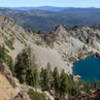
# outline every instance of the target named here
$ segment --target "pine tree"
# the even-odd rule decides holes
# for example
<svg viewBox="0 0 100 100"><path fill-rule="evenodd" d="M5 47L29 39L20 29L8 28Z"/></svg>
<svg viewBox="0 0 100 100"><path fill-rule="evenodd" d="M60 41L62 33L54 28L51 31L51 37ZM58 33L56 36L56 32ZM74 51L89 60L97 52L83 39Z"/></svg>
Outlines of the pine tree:
<svg viewBox="0 0 100 100"><path fill-rule="evenodd" d="M97 90L99 88L99 84L97 79L95 79L93 83L93 89Z"/></svg>
<svg viewBox="0 0 100 100"><path fill-rule="evenodd" d="M27 71L26 78L26 83L31 86L33 86L33 75L34 71L32 69L28 69Z"/></svg>
<svg viewBox="0 0 100 100"><path fill-rule="evenodd" d="M53 87L55 90L58 96L60 89L60 80L59 73L57 67L56 67L53 72L52 74L53 76Z"/></svg>
<svg viewBox="0 0 100 100"><path fill-rule="evenodd" d="M26 77L27 69L29 64L28 60L28 56L25 50L20 54L18 55L17 60L15 67L16 76L22 84L23 83L26 81Z"/></svg>
<svg viewBox="0 0 100 100"><path fill-rule="evenodd" d="M48 88L49 92L50 91L52 84L53 79L52 75L51 66L49 62L47 65L47 76L48 84L47 82Z"/></svg>
<svg viewBox="0 0 100 100"><path fill-rule="evenodd" d="M45 90L48 90L48 83L47 74L47 70L42 68L41 70L40 77L40 84L42 88L43 92Z"/></svg>
<svg viewBox="0 0 100 100"><path fill-rule="evenodd" d="M3 61L5 60L5 57L6 51L4 46L0 46L0 60Z"/></svg>
<svg viewBox="0 0 100 100"><path fill-rule="evenodd" d="M65 72L64 73L64 69L61 73L60 80L60 90L61 96L65 96L65 94L67 91L69 85L68 81L69 83L68 78Z"/></svg>
<svg viewBox="0 0 100 100"><path fill-rule="evenodd" d="M26 82L27 84L36 88L37 88L38 84L38 71L36 69L32 68L31 68L27 70L26 78Z"/></svg>
<svg viewBox="0 0 100 100"><path fill-rule="evenodd" d="M38 84L38 73L37 69L34 70L33 79L33 87L37 88Z"/></svg>

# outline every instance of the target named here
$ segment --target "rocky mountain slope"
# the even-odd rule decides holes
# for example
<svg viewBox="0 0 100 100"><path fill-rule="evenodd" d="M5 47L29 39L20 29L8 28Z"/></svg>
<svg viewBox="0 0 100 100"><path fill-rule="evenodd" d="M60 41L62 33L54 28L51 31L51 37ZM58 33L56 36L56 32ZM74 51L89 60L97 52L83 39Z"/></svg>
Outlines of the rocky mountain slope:
<svg viewBox="0 0 100 100"><path fill-rule="evenodd" d="M72 67L74 62L78 60L83 59L91 54L94 54L99 55L100 53L100 44L99 40L100 30L97 29L95 30L89 27L74 27L73 29L69 30L63 25L60 25L56 27L53 31L48 34L43 34L41 35L34 33L30 30L26 30L24 29L20 26L12 19L8 17L1 15L0 16L0 46L2 46L4 45L7 51L7 52L12 58L14 62L18 54L25 48L29 46L32 48L32 55L36 56L35 57L35 62L37 66L37 69L40 70L40 68L47 68L48 64L50 63L52 71L56 66L60 72L64 69L67 74L72 74ZM1 84L0 82L0 87L2 87L2 88L2 92L3 90L4 92L6 87L3 87L2 86L2 82L4 82L4 83L7 82L8 86L11 90L7 90L11 92L8 93L8 96L10 96L12 92L12 88L9 83L9 76L11 74L7 74L8 76L7 76L4 74L3 74L5 77L2 76L2 74L0 74L0 77L2 81ZM22 92L20 93L19 92L21 91L13 90L16 91L14 95L15 97L16 93L19 93L19 94L17 97L21 95L22 93ZM20 84L16 87L20 88L19 85L21 84L17 83ZM6 76L7 80L5 78ZM49 95L48 92L47 95ZM10 73L9 70L8 72ZM15 100L17 100L16 98ZM20 100L19 98L18 100ZM22 100L24 100L23 98ZM11 81L11 78L10 79ZM4 96L3 97L4 99Z"/></svg>
<svg viewBox="0 0 100 100"><path fill-rule="evenodd" d="M3 45L1 44L5 45L6 48L9 52L9 54L14 60L18 54L19 53L23 50L22 49L29 45L32 47L34 55L36 56L36 62L39 68L40 67L46 67L49 62L53 67L58 67L60 70L64 68L67 72L72 73L71 68L67 60L68 60L68 56L70 58L72 55L77 58L79 50L83 48L86 45L80 41L79 40L74 38L70 36L69 35L65 27L63 26L62 25L57 27L54 31L55 32L51 32L51 34L47 36L39 36L34 34L36 33L32 33L28 31L26 31L21 27L16 24L11 18L3 16L0 16L0 39L0 44ZM48 38L51 38L52 41L49 42L53 44L51 48L45 41L49 40ZM69 47L70 45L70 49ZM42 37L44 38L41 38ZM45 39L46 37L46 40Z"/></svg>
<svg viewBox="0 0 100 100"><path fill-rule="evenodd" d="M70 32L72 35L73 36L77 38L83 42L89 45L89 46L93 46L95 48L99 50L100 36L100 30L98 28L96 29L88 27L83 27L85 26L81 27L74 27Z"/></svg>
<svg viewBox="0 0 100 100"><path fill-rule="evenodd" d="M100 31L99 30L95 30L91 28L87 27L77 28L73 28L72 30L68 30L64 25L60 25L55 28L50 34L39 35L35 33L34 33L30 30L25 30L20 26L16 24L14 20L8 17L0 15L0 43L1 45L5 45L6 49L9 51L9 55L15 60L16 56L22 51L22 49L28 46L31 46L33 50L33 54L35 55L36 59L36 64L37 64L39 68L44 67L46 68L48 63L52 64L51 65L51 66L58 67L59 70L64 69L69 73L72 74L72 63L80 58L89 52L99 52L100 48L99 39L99 35Z"/></svg>
<svg viewBox="0 0 100 100"><path fill-rule="evenodd" d="M100 98L100 90L99 89L96 91L90 91L87 93L82 93L74 97L71 97L70 100L99 100Z"/></svg>

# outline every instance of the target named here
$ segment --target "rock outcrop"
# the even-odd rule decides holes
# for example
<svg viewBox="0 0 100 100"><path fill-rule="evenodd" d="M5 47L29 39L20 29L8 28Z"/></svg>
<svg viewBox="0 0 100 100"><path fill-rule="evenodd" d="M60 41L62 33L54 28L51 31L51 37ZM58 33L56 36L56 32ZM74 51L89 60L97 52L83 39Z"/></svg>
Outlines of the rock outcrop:
<svg viewBox="0 0 100 100"><path fill-rule="evenodd" d="M97 23L91 26L93 29L99 29L100 31L100 23Z"/></svg>
<svg viewBox="0 0 100 100"><path fill-rule="evenodd" d="M62 41L68 42L70 39L69 40L70 36L70 35L67 28L66 29L65 25L58 25L53 31L48 34L44 36L44 40L49 44L57 40Z"/></svg>
<svg viewBox="0 0 100 100"><path fill-rule="evenodd" d="M94 28L82 26L81 27L75 26L77 27L72 28L72 30L70 30L70 34L74 37L77 38L83 42L96 49L100 49L100 46L98 46L98 42L100 45L100 40L99 42L100 38L100 30L97 29L97 30L92 29Z"/></svg>
<svg viewBox="0 0 100 100"><path fill-rule="evenodd" d="M20 91L14 98L13 100L29 100L28 96L27 95L24 91Z"/></svg>
<svg viewBox="0 0 100 100"><path fill-rule="evenodd" d="M0 62L0 70L1 74L3 74L8 80L11 84L14 84L15 82L15 80L12 74L12 73L9 68L5 63Z"/></svg>
<svg viewBox="0 0 100 100"><path fill-rule="evenodd" d="M89 93L82 93L76 96L70 98L69 100L100 100L100 89L94 92L92 91L87 92Z"/></svg>
<svg viewBox="0 0 100 100"><path fill-rule="evenodd" d="M11 85L12 87L9 86L9 90L11 90L12 89L12 92L16 92L12 96L9 96L9 98L14 100L30 100L26 92L23 91L23 89L21 88L21 85L19 82L15 77L13 77L12 73L9 68L5 63L0 62L0 72L7 80L9 82L9 85ZM5 88L8 85L6 84ZM0 87L1 87L1 83L0 83ZM2 90L3 92L4 90ZM16 96L15 95L16 94ZM4 84L5 85L5 84ZM13 89L12 88L13 88ZM6 95L6 94L5 95ZM14 96L15 96L15 97ZM3 98L3 97L2 97ZM7 97L8 98L8 97ZM8 99L7 99L8 100Z"/></svg>

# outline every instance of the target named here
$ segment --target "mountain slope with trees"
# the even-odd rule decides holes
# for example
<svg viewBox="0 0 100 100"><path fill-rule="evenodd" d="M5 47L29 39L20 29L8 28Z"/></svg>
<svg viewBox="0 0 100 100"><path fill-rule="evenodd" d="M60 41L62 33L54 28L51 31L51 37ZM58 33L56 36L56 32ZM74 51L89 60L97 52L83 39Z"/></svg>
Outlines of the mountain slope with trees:
<svg viewBox="0 0 100 100"><path fill-rule="evenodd" d="M69 99L70 96L74 96L77 95L83 91L87 93L90 89L95 90L97 90L100 86L100 85L96 79L93 84L88 82L84 82L75 76L73 75L72 71L73 63L90 55L95 55L99 57L100 55L100 48L99 35L100 31L99 29L95 29L88 27L81 27L83 28L75 27L70 30L64 25L58 25L54 30L49 33L51 34L38 34L30 29L26 30L17 24L14 20L9 17L8 17L1 15L0 18L0 71L2 75L6 78L13 87L13 88L18 90L18 92L16 96L14 94L14 100L21 100L17 98L21 98L22 100L26 100L23 98L27 98L27 96L32 100L48 100L52 98L51 100L64 100ZM92 41L94 36L95 37L94 41ZM83 36L82 33L86 33ZM90 37L88 36L91 35Z"/></svg>

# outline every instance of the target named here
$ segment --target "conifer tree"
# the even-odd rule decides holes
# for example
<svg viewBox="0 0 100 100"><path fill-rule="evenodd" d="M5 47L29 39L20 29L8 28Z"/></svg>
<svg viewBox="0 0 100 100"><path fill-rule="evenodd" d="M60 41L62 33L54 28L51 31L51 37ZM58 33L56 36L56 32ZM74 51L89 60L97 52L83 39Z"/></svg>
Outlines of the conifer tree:
<svg viewBox="0 0 100 100"><path fill-rule="evenodd" d="M49 92L51 89L53 79L52 74L51 66L49 62L47 65L47 76L48 84L47 82L48 88Z"/></svg>
<svg viewBox="0 0 100 100"><path fill-rule="evenodd" d="M5 47L4 46L0 46L0 59L1 61L5 60L5 53L6 55Z"/></svg>
<svg viewBox="0 0 100 100"><path fill-rule="evenodd" d="M28 61L28 56L25 50L20 54L18 55L17 60L15 67L16 76L22 84L23 83L26 81L26 77L27 69L29 65L29 61L28 63L29 59Z"/></svg>
<svg viewBox="0 0 100 100"><path fill-rule="evenodd" d="M35 59L35 58L31 53L31 48L29 47L25 49L25 51L24 49L22 53L18 55L16 65L15 64L16 72L16 76L20 81L22 83L26 82L27 84L33 86L33 87L37 87L38 83L38 72L36 68Z"/></svg>
<svg viewBox="0 0 100 100"><path fill-rule="evenodd" d="M93 83L93 89L97 90L99 88L99 84L97 79L95 79Z"/></svg>
<svg viewBox="0 0 100 100"><path fill-rule="evenodd" d="M40 77L40 84L42 88L42 90L48 90L48 83L47 74L47 70L42 68L41 70Z"/></svg>
<svg viewBox="0 0 100 100"><path fill-rule="evenodd" d="M56 67L53 72L52 74L53 76L53 87L55 90L58 96L60 89L60 78L59 73L57 67Z"/></svg>
<svg viewBox="0 0 100 100"><path fill-rule="evenodd" d="M69 82L68 79L68 78L65 72L63 71L65 70L62 70L60 78L60 90L61 96L63 96L64 98L65 94L66 93L67 93L69 83L67 82Z"/></svg>

